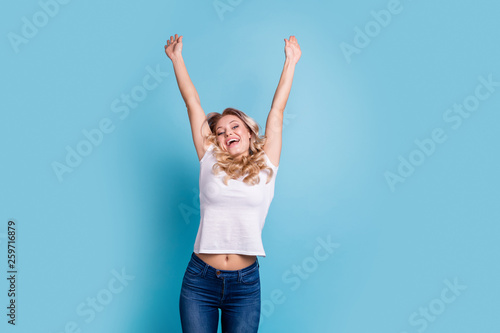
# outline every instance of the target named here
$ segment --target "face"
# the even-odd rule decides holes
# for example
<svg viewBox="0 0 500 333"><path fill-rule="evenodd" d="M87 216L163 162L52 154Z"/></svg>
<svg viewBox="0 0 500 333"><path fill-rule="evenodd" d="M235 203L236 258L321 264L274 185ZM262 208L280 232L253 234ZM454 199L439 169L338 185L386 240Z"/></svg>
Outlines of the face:
<svg viewBox="0 0 500 333"><path fill-rule="evenodd" d="M244 122L236 116L232 115L224 115L218 122L216 126L216 136L220 147L224 150L229 152L233 156L238 156L242 155L248 156L249 144L250 146L251 132L247 128Z"/></svg>

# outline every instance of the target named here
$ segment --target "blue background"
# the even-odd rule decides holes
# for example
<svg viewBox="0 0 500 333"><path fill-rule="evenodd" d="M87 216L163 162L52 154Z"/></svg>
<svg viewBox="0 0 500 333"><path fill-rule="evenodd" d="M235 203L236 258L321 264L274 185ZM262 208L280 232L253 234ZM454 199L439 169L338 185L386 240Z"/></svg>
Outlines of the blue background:
<svg viewBox="0 0 500 333"><path fill-rule="evenodd" d="M252 116L263 128L284 62L284 39L295 34L302 50L286 110L282 152L274 196L262 235L267 258L261 258L262 318L259 332L492 332L500 329L499 246L499 148L500 86L495 86L458 128L444 118L448 109L474 95L482 77L500 83L498 1L402 1L383 27L370 12L387 10L390 1L219 1L227 6L223 12L211 1L74 1L56 6L33 0L6 4L0 14L1 80L0 308L2 332L65 332L65 325L75 325L83 332L180 332L178 299L183 275L191 254L199 222L198 165L185 106L178 89L171 62L164 53L165 40L176 33L183 36L185 62L206 113L234 106ZM7 220L17 221L17 327L7 324ZM82 131L95 129L107 118L113 127L78 165L58 178L53 163L66 164L67 146L74 149L86 139ZM420 159L412 174L390 186L385 172L397 175L400 159ZM447 140L436 144L429 157L419 152L415 140L430 139L435 128L441 128ZM339 245L323 262L314 257L319 238ZM369 44L347 57L340 45L362 46L357 28L371 34ZM142 99L126 115L121 97L133 92ZM12 43L13 33L22 39L28 22L40 25L22 44ZM110 293L110 284L119 288L113 270L129 276L118 293ZM87 300L98 297L106 304L91 317ZM149 68L163 73L147 82L155 89L141 89ZM293 273L294 265L309 273ZM86 316L77 313L78 308L87 310ZM447 284L459 284L453 292Z"/></svg>

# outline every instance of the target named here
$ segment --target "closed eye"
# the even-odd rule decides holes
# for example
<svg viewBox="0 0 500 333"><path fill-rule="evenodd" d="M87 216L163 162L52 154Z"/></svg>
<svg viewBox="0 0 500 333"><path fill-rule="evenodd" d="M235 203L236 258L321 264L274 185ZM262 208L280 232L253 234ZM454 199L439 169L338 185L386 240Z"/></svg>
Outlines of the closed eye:
<svg viewBox="0 0 500 333"><path fill-rule="evenodd" d="M239 127L239 125L236 125L232 127L233 130ZM219 136L225 133L226 132L221 132L217 134Z"/></svg>

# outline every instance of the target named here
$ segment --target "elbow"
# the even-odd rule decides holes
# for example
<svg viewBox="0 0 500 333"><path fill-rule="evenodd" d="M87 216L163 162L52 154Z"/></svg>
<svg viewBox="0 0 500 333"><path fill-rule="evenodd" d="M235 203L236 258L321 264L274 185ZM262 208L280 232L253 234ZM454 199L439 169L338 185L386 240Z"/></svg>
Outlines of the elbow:
<svg viewBox="0 0 500 333"><path fill-rule="evenodd" d="M285 107L284 105L280 106L281 105L273 105L271 108L270 114L271 113L275 114L279 114L283 115L284 113Z"/></svg>

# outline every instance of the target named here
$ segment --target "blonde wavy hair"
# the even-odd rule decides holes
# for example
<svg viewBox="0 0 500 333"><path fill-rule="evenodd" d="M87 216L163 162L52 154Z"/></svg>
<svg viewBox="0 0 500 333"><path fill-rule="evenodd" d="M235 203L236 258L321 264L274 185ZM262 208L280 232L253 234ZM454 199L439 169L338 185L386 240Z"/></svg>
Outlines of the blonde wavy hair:
<svg viewBox="0 0 500 333"><path fill-rule="evenodd" d="M206 118L211 132L205 139L214 145L214 155L217 161L213 167L213 173L217 175L220 171L224 171L226 175L223 180L224 184L227 185L229 179L237 179L245 175L243 182L250 185L257 185L260 181L259 174L261 170L267 170L268 174L266 184L270 181L273 175L273 171L266 163L263 147L267 137L259 135L259 127L258 123L241 111L233 108L226 108L222 113L214 112L209 113ZM228 152L223 150L219 145L216 133L216 126L219 120L225 115L233 115L237 117L244 123L251 134L248 156L242 156L236 159Z"/></svg>

